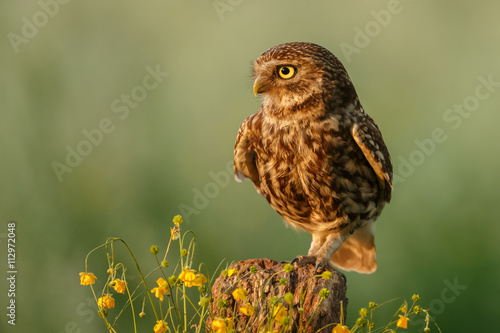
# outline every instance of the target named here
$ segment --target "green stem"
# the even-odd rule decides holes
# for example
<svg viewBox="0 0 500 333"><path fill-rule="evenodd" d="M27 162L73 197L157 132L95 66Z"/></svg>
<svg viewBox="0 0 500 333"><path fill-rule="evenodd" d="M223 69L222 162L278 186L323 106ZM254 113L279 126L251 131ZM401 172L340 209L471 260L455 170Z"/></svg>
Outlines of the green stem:
<svg viewBox="0 0 500 333"><path fill-rule="evenodd" d="M186 331L187 329L187 307L186 296L187 298L185 291L185 285L182 286L182 291L184 295L183 296L183 300L184 320L184 330L182 331Z"/></svg>
<svg viewBox="0 0 500 333"><path fill-rule="evenodd" d="M126 288L129 299L130 304L132 313L134 328L134 332L138 333L137 332L137 328L135 314L133 303L129 289L127 285L126 284Z"/></svg>
<svg viewBox="0 0 500 333"><path fill-rule="evenodd" d="M127 249L134 262L142 280L142 282L148 292L150 290L148 287L141 269L136 259L128 245L125 241L119 238L113 238L113 241L121 241ZM148 297L152 306L157 322L159 319L156 309L154 306L153 300L151 294L152 293L147 292Z"/></svg>

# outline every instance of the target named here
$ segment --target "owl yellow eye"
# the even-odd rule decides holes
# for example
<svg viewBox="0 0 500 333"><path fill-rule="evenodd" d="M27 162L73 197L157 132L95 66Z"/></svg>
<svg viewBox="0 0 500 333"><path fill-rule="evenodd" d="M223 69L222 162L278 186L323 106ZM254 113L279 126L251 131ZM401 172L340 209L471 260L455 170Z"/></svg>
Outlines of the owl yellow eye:
<svg viewBox="0 0 500 333"><path fill-rule="evenodd" d="M280 77L284 79L288 79L292 77L295 73L295 68L292 66L282 66L278 68L278 73Z"/></svg>

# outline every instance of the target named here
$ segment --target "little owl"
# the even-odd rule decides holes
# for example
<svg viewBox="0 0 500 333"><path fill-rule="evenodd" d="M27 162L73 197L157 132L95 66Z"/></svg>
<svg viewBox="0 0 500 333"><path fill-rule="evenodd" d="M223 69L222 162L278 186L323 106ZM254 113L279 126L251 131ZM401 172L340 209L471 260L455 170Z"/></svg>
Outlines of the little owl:
<svg viewBox="0 0 500 333"><path fill-rule="evenodd" d="M304 230L312 234L312 242L307 256L299 256L292 261L300 265L314 263L318 272L332 264L345 270L352 270L362 273L373 273L377 266L374 239L374 223L386 203L390 201L392 188L392 166L390 156L378 127L361 105L354 87L343 65L330 51L316 44L295 42L278 45L264 52L254 63L254 78L253 93L264 96L260 110L246 119L241 126L237 135L234 153L234 168L236 181L241 181L247 178L252 181L256 189L283 218L289 224L295 228Z"/></svg>

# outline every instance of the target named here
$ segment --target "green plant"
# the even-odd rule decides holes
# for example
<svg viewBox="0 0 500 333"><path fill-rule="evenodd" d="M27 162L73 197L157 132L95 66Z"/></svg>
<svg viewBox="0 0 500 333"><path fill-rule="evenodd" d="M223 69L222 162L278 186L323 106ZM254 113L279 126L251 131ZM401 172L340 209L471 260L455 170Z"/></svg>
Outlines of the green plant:
<svg viewBox="0 0 500 333"><path fill-rule="evenodd" d="M257 332L271 332L275 333L288 332L296 325L298 332L306 332L309 324L302 317L305 292L301 289L301 302L297 308L292 307L293 295L288 293L279 297L266 297L264 292L277 273L263 281L259 280L255 266L251 267L249 272L259 284L259 303L266 306L258 306L247 298L248 292L238 285L242 277L236 268L227 268L222 271L221 279L237 275L235 282L226 290L219 290L218 294L234 298L232 311L227 311L228 302L220 296L216 299L212 299L210 275L207 268L202 264L193 270L196 239L193 231L181 232L182 217L178 215L173 218L174 226L170 228L171 234L163 258L158 257L159 247L154 245L149 248L156 261L156 267L148 273L144 274L130 247L122 238L109 238L102 244L90 251L85 258L85 272L80 272L80 284L90 287L101 316L109 332L116 333L117 320L129 312L133 322L134 332L138 332L137 321L146 318L145 307L147 300L151 307L155 322L150 324L154 333L164 333L168 331L179 333L190 331L198 333L204 330L219 333L236 332L235 328L246 329L257 327ZM373 302L359 311L359 317L353 327L349 329L344 323L332 323L320 330L332 328L332 333L377 332L394 332L400 329L406 329L409 321L416 316L425 316L426 325L424 332L430 332L429 325L432 319L428 310L424 309L418 304L419 296L413 295L410 307L405 300L388 323L377 327L373 318L373 312L390 301L379 305ZM104 251L107 263L106 277L101 289L96 288L96 279L101 279L88 270L90 256L97 255L100 251ZM123 245L135 265L141 281L133 287L129 284L126 265L117 258L115 251L116 244ZM178 241L180 255L175 266L171 266L168 257L172 243ZM310 278L309 283L318 278L329 280L332 273L325 271L320 275L316 275ZM329 297L330 292L325 288L319 291L321 301ZM295 268L290 264L285 264L282 270L289 273ZM193 302L193 293L187 289L195 289L198 300ZM294 311L298 311L298 323L293 323ZM286 278L281 278L279 283L284 285L288 282ZM151 280L155 278L156 285L151 289ZM122 304L121 309L114 309L117 303ZM203 267L207 275L200 273ZM109 320L111 314L115 315L113 320ZM118 293L115 299L112 292ZM206 324L209 317L211 325ZM210 312L209 308L217 309Z"/></svg>

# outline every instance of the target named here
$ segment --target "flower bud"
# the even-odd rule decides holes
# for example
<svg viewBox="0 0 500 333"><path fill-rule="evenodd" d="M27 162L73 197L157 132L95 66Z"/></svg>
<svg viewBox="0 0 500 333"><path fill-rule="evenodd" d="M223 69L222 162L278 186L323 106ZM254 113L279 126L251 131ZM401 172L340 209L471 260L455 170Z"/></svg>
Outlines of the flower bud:
<svg viewBox="0 0 500 333"><path fill-rule="evenodd" d="M218 302L218 306L221 308L227 308L228 304L227 300L219 299Z"/></svg>
<svg viewBox="0 0 500 333"><path fill-rule="evenodd" d="M319 295L322 298L327 298L329 297L329 293L331 293L325 288L324 288L320 290Z"/></svg>
<svg viewBox="0 0 500 333"><path fill-rule="evenodd" d="M181 215L178 215L174 216L174 217L172 221L175 225L179 225L183 223L183 219Z"/></svg>
<svg viewBox="0 0 500 333"><path fill-rule="evenodd" d="M152 245L150 249L150 251L153 255L157 254L159 250L158 246L154 245Z"/></svg>
<svg viewBox="0 0 500 333"><path fill-rule="evenodd" d="M288 263L284 265L284 270L289 273L293 271L293 265L292 265Z"/></svg>
<svg viewBox="0 0 500 333"><path fill-rule="evenodd" d="M287 303L291 304L293 302L294 296L291 292L287 292L289 293L286 293L284 299Z"/></svg>
<svg viewBox="0 0 500 333"><path fill-rule="evenodd" d="M177 276L173 275L169 277L168 280L168 284L171 285L175 285L177 281Z"/></svg>
<svg viewBox="0 0 500 333"><path fill-rule="evenodd" d="M359 327L365 327L366 325L366 319L362 318L358 318L356 322L356 325Z"/></svg>
<svg viewBox="0 0 500 333"><path fill-rule="evenodd" d="M107 309L103 308L102 308L100 309L99 309L98 313L100 317L104 318L107 317L108 313Z"/></svg>
<svg viewBox="0 0 500 333"><path fill-rule="evenodd" d="M205 297L203 297L198 304L199 306L203 307L207 307L209 304L209 299Z"/></svg>

